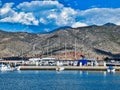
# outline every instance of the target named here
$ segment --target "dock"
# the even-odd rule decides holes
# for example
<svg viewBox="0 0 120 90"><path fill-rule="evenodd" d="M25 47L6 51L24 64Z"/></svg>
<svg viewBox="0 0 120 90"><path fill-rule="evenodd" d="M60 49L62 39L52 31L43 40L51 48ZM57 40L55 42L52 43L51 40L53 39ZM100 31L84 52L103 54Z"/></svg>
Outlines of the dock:
<svg viewBox="0 0 120 90"><path fill-rule="evenodd" d="M62 66L66 69L63 70L80 70L93 71L106 71L107 69L107 67L105 66L93 66L95 67L91 66L80 66L82 67L78 66ZM21 69L19 70L56 70L56 67L58 66L21 66ZM114 67L116 71L120 71L120 67L116 66Z"/></svg>

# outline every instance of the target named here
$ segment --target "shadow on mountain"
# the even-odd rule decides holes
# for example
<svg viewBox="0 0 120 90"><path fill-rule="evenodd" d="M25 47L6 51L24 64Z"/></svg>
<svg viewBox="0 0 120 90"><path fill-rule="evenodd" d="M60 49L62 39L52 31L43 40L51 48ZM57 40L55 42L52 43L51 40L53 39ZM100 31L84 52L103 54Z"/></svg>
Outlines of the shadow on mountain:
<svg viewBox="0 0 120 90"><path fill-rule="evenodd" d="M120 58L120 53L118 54L114 54L110 52L103 50L95 48L94 47L94 51L99 54L106 55L112 58Z"/></svg>

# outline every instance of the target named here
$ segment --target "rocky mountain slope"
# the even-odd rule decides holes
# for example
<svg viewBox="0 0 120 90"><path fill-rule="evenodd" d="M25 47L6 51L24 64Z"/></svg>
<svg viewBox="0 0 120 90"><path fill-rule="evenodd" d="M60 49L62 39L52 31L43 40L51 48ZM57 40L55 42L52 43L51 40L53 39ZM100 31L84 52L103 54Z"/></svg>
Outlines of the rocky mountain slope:
<svg viewBox="0 0 120 90"><path fill-rule="evenodd" d="M86 56L91 58L95 57L120 57L120 26L118 26L111 24L106 24L102 26L94 26L96 25L86 27L74 28L69 28L71 27L65 28L61 28L50 33L44 34L37 34L18 32L8 32L0 31L0 57L20 56L36 56L34 55L41 56L49 56L54 55L52 56L57 56L65 54L65 50L67 55L69 52L73 52L76 50L77 53L80 53L86 55ZM68 58L70 57L68 56L67 56Z"/></svg>

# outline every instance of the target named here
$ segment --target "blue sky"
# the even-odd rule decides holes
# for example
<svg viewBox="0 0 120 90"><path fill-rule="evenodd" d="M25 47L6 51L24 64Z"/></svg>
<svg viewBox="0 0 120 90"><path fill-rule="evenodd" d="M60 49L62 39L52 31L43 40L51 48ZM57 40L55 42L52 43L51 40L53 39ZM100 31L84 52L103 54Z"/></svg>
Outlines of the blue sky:
<svg viewBox="0 0 120 90"><path fill-rule="evenodd" d="M120 25L120 0L0 0L0 29L7 31L11 31L14 32L19 31L39 33L40 32L48 32L60 27L69 26L74 28L92 25L96 24L97 25L101 25L109 22L114 23L118 25Z"/></svg>

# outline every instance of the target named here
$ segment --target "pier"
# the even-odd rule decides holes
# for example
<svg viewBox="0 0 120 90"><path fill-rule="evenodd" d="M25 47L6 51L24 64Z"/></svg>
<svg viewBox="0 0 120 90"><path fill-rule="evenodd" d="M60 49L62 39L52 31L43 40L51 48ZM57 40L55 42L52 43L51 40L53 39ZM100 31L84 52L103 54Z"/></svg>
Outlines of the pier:
<svg viewBox="0 0 120 90"><path fill-rule="evenodd" d="M62 66L66 69L63 70L80 70L93 71L106 71L107 70L107 66L94 66L96 67L90 66L85 66L79 67L81 66ZM19 70L56 70L56 67L58 66L21 66L21 69ZM114 67L116 71L120 71L120 67L114 66L116 67Z"/></svg>

